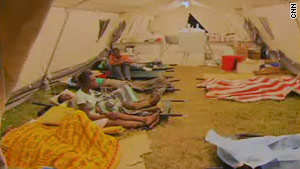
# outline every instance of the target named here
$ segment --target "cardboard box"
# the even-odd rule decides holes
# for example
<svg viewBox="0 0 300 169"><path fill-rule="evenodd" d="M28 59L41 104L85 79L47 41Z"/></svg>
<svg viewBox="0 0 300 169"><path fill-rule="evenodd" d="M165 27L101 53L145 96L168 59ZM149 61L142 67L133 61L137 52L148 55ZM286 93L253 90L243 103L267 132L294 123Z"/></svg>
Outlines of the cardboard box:
<svg viewBox="0 0 300 169"><path fill-rule="evenodd" d="M261 49L259 48L249 48L248 51L248 58L250 59L257 60L261 59Z"/></svg>
<svg viewBox="0 0 300 169"><path fill-rule="evenodd" d="M254 73L252 72L256 71L260 70L260 66L265 63L264 62L263 60L248 60L250 59L246 60L247 61L237 63L237 67L236 69L238 73Z"/></svg>

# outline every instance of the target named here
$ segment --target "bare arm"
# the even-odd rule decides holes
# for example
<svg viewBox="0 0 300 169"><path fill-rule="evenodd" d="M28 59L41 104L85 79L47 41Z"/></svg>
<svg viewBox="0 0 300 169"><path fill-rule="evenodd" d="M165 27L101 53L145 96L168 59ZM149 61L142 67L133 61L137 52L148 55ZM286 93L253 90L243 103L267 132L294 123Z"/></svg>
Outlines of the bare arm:
<svg viewBox="0 0 300 169"><path fill-rule="evenodd" d="M78 105L80 110L84 111L87 115L92 121L104 118L106 117L105 115L93 114L90 113L92 110L93 109L91 105L86 103L84 104L80 104Z"/></svg>

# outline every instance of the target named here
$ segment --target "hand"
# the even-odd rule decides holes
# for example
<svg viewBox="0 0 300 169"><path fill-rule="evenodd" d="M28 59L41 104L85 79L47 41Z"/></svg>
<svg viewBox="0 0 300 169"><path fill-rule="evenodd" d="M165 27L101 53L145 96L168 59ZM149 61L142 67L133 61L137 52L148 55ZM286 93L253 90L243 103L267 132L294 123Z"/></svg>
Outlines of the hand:
<svg viewBox="0 0 300 169"><path fill-rule="evenodd" d="M97 106L96 105L95 110L97 113L102 113L102 112L99 106Z"/></svg>
<svg viewBox="0 0 300 169"><path fill-rule="evenodd" d="M149 72L154 70L152 68L144 67L143 66L143 70L144 70Z"/></svg>
<svg viewBox="0 0 300 169"><path fill-rule="evenodd" d="M105 105L107 109L111 109L111 111L114 107L114 105L112 103L108 102L106 102Z"/></svg>

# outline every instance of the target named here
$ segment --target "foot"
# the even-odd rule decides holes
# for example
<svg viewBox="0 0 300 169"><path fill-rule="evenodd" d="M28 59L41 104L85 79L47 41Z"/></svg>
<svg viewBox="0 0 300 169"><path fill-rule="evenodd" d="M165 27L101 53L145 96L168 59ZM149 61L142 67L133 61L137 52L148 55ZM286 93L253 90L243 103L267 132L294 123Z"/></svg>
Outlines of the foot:
<svg viewBox="0 0 300 169"><path fill-rule="evenodd" d="M162 88L158 88L156 89L158 94L161 96L165 93L167 88L165 87L160 87Z"/></svg>
<svg viewBox="0 0 300 169"><path fill-rule="evenodd" d="M159 115L157 114L153 114L155 115L147 116L146 115L145 120L144 123L147 124L145 125L149 127L150 126L154 123L156 122L156 124L159 119Z"/></svg>
<svg viewBox="0 0 300 169"><path fill-rule="evenodd" d="M149 101L151 106L156 106L159 101L160 101L161 97L161 96L158 92L154 92L151 97Z"/></svg>
<svg viewBox="0 0 300 169"><path fill-rule="evenodd" d="M154 121L148 126L149 129L153 129L158 123L160 119L158 114L156 114L158 118Z"/></svg>

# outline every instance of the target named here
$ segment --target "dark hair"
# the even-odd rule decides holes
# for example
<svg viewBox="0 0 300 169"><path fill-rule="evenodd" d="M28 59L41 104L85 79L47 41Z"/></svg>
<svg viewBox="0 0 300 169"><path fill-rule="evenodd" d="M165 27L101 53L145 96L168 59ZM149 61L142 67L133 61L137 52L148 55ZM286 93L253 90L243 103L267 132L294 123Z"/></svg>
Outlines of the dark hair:
<svg viewBox="0 0 300 169"><path fill-rule="evenodd" d="M64 102L65 101L64 98L64 94L60 94L57 99L57 102L60 104Z"/></svg>
<svg viewBox="0 0 300 169"><path fill-rule="evenodd" d="M71 78L71 82L76 83L78 83L78 77L79 76L75 75Z"/></svg>
<svg viewBox="0 0 300 169"><path fill-rule="evenodd" d="M120 52L119 48L114 48L113 47L112 52Z"/></svg>
<svg viewBox="0 0 300 169"><path fill-rule="evenodd" d="M90 71L85 71L83 72L79 75L77 79L79 83L80 84L84 84L89 83L90 79L90 77L93 73Z"/></svg>

